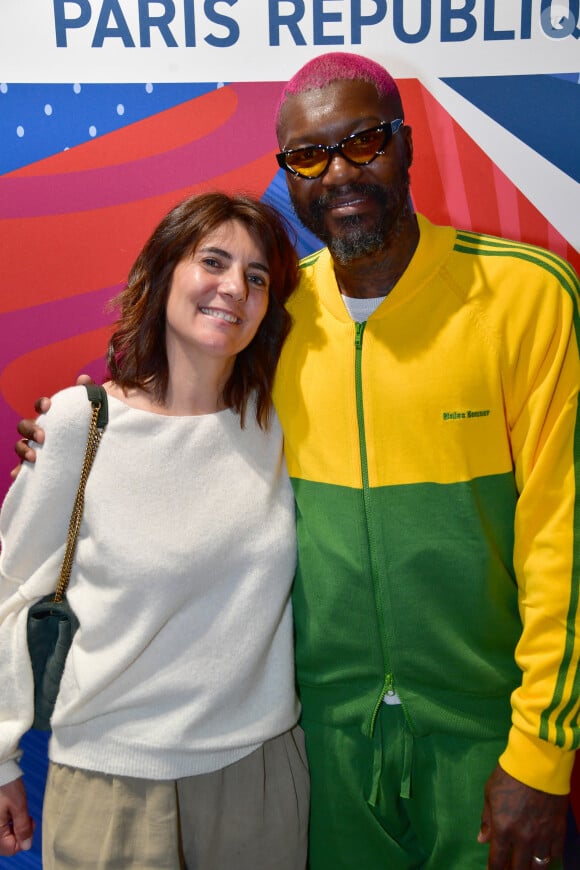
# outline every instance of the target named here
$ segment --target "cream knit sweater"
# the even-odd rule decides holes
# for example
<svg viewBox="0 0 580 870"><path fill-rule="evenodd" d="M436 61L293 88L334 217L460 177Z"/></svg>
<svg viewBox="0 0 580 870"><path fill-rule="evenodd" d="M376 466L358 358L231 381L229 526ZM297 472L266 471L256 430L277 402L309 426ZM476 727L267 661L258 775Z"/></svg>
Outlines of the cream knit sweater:
<svg viewBox="0 0 580 870"><path fill-rule="evenodd" d="M53 719L49 754L52 761L105 773L154 779L171 779L208 772L234 762L297 723L299 709L294 690L292 622L289 594L295 566L294 502L282 457L282 437L276 420L268 434L260 431L249 412L244 431L232 411L193 417L170 417L133 409L110 397L110 418L88 481L85 508L68 596L80 622L67 663ZM32 721L32 678L25 640L26 611L31 602L54 589L83 456L91 409L84 387L73 387L55 395L50 412L42 418L47 442L38 450L36 465L24 467L8 493L0 517L2 552L0 559L0 785L18 776L18 741Z"/></svg>

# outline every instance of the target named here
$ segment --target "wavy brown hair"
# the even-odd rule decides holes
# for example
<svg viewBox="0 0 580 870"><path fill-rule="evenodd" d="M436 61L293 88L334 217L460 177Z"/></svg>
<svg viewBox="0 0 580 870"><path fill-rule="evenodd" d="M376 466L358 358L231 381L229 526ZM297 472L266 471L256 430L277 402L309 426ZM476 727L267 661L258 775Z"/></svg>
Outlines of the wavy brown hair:
<svg viewBox="0 0 580 870"><path fill-rule="evenodd" d="M169 377L166 349L166 309L173 273L179 262L193 255L203 238L226 222L236 221L243 225L265 252L270 275L268 308L256 334L248 346L237 355L232 372L223 390L222 401L240 415L242 428L249 398L255 396L256 421L263 428L267 428L272 406L272 388L275 371L282 347L291 325L291 318L284 305L297 283L298 261L286 221L274 208L247 195L231 196L217 191L190 197L172 209L161 221L141 251L130 272L127 285L111 303L118 316L108 350L107 361L111 379L123 389L140 388L147 391L161 404L165 399Z"/></svg>

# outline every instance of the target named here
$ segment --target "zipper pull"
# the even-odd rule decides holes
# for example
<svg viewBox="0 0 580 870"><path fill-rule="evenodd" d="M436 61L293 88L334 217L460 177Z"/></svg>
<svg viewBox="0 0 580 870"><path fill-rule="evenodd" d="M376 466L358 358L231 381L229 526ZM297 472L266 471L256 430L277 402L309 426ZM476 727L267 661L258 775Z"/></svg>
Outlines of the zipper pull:
<svg viewBox="0 0 580 870"><path fill-rule="evenodd" d="M366 325L366 321L364 322L355 322L355 347L359 350L361 349L364 329Z"/></svg>
<svg viewBox="0 0 580 870"><path fill-rule="evenodd" d="M396 692L394 686L394 678L391 673L386 675L384 687L384 695L391 697L395 696Z"/></svg>

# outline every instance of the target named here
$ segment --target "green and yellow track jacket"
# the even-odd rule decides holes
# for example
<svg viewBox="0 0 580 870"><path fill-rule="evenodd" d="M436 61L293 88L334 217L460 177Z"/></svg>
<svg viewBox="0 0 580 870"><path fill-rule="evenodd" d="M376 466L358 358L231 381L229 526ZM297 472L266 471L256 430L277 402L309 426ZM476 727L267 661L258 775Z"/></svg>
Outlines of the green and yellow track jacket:
<svg viewBox="0 0 580 870"><path fill-rule="evenodd" d="M388 690L397 691L410 726L418 735L440 730L478 739L506 736L506 749L500 760L505 770L528 785L555 793L566 793L579 731L580 434L577 396L580 377L578 314L579 284L572 267L555 255L526 244L435 226L420 216L420 244L405 274L365 324L353 323L343 304L327 249L305 258L300 286L289 303L295 324L281 356L274 397L285 435L287 462L297 501L299 563L294 596L298 677L305 719L359 727L371 736L381 700Z"/></svg>

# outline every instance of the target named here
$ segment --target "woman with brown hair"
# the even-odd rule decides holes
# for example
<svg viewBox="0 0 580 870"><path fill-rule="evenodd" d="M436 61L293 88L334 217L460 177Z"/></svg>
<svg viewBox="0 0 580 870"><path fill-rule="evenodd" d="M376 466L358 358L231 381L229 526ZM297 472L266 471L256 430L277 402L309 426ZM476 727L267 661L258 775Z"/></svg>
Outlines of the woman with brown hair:
<svg viewBox="0 0 580 870"><path fill-rule="evenodd" d="M88 480L83 518L68 597L80 624L69 653L52 722L49 770L43 815L43 863L46 870L97 868L200 868L204 870L300 870L305 867L308 781L294 682L290 590L295 564L294 500L283 462L281 432L272 411L271 390L277 359L291 323L284 305L296 282L297 258L282 221L274 210L252 198L214 193L194 197L177 206L163 219L137 258L126 287L116 300L119 316L109 349L109 421ZM48 436L33 466L23 468L6 499L0 518L0 679L4 693L0 733L0 855L13 854L29 846L32 833L18 762L18 741L33 721L32 679L24 632L29 604L53 590L82 461L90 409L83 386L58 392L41 423Z"/></svg>

